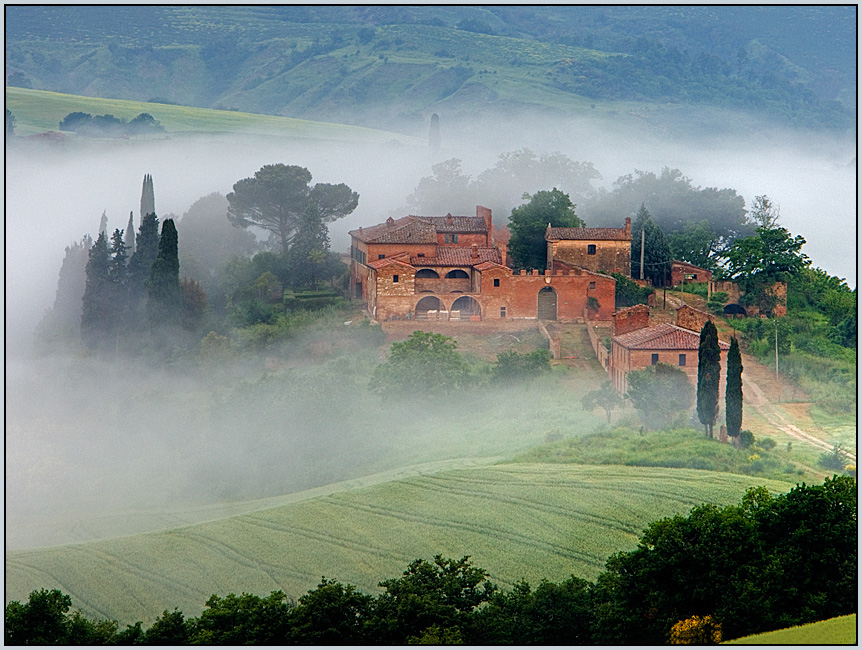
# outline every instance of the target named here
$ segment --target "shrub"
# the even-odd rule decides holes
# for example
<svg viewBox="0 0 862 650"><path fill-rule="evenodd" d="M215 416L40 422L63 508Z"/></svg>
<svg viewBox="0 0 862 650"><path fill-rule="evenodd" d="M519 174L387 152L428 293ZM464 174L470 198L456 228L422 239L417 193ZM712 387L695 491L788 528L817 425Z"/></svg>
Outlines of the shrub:
<svg viewBox="0 0 862 650"><path fill-rule="evenodd" d="M740 447L746 449L750 447L754 444L754 437L753 433L749 430L741 430L739 437L739 443Z"/></svg>
<svg viewBox="0 0 862 650"><path fill-rule="evenodd" d="M672 628L669 637L670 644L692 644L701 645L718 644L722 642L721 624L713 621L712 616L708 615L703 617L695 616L678 622Z"/></svg>

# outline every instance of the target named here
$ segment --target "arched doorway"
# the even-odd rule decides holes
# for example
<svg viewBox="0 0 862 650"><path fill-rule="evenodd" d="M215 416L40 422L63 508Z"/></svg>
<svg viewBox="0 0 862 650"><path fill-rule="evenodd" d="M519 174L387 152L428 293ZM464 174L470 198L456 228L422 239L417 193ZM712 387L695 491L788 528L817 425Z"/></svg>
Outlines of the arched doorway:
<svg viewBox="0 0 862 650"><path fill-rule="evenodd" d="M461 296L453 302L450 312L459 312L459 318L462 320L469 320L471 316L480 316L480 307L478 302L470 296Z"/></svg>
<svg viewBox="0 0 862 650"><path fill-rule="evenodd" d="M557 320L557 292L551 287L543 287L538 293L537 314L539 319L546 320Z"/></svg>
<svg viewBox="0 0 862 650"><path fill-rule="evenodd" d="M431 269L424 268L417 271L414 278L428 278L435 279L439 278L439 274L435 271Z"/></svg>
<svg viewBox="0 0 862 650"><path fill-rule="evenodd" d="M743 306L737 303L731 303L726 305L723 309L723 313L727 316L736 317L747 317L747 312Z"/></svg>
<svg viewBox="0 0 862 650"><path fill-rule="evenodd" d="M419 300L415 309L415 318L418 320L428 320L429 318L433 320L437 318L440 311L444 309L443 305L439 299L435 296L426 296Z"/></svg>

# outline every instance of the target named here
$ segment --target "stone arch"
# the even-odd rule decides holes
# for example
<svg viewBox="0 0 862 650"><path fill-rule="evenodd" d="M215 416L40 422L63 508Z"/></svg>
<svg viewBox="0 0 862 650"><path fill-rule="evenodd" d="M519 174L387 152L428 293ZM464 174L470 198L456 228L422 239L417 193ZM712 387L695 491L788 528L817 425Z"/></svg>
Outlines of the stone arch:
<svg viewBox="0 0 862 650"><path fill-rule="evenodd" d="M455 269L448 272L445 277L449 279L458 278L464 279L471 277L466 272L460 269Z"/></svg>
<svg viewBox="0 0 862 650"><path fill-rule="evenodd" d="M425 296L418 301L414 310L416 320L426 320L430 318L436 318L438 313L444 309L443 303L435 296ZM436 313L429 316L429 311L436 312Z"/></svg>
<svg viewBox="0 0 862 650"><path fill-rule="evenodd" d="M537 297L537 315L539 319L546 320L557 320L557 293L554 288L546 286L539 291Z"/></svg>
<svg viewBox="0 0 862 650"><path fill-rule="evenodd" d="M480 304L471 296L464 295L456 299L452 304L450 309L450 313L453 311L459 312L459 318L462 320L469 320L471 316L481 316Z"/></svg>
<svg viewBox="0 0 862 650"><path fill-rule="evenodd" d="M738 316L745 317L747 316L747 312L743 306L737 303L728 303L723 309L723 313L727 316Z"/></svg>
<svg viewBox="0 0 862 650"><path fill-rule="evenodd" d="M417 271L414 278L424 278L439 279L439 274L432 269L422 268Z"/></svg>

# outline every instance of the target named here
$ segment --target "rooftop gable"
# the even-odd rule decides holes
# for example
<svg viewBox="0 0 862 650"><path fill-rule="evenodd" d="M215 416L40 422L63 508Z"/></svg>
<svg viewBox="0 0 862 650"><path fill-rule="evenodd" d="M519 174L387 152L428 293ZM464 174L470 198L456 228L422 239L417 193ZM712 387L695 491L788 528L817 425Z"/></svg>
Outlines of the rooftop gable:
<svg viewBox="0 0 862 650"><path fill-rule="evenodd" d="M560 227L547 227L545 235L545 240L550 241L573 240L586 241L631 241L632 237L626 228L582 228Z"/></svg>
<svg viewBox="0 0 862 650"><path fill-rule="evenodd" d="M698 351L701 336L694 332L669 323L661 323L648 327L639 329L613 337L611 341L631 350L675 350ZM722 351L730 349L727 343L719 341L719 346Z"/></svg>

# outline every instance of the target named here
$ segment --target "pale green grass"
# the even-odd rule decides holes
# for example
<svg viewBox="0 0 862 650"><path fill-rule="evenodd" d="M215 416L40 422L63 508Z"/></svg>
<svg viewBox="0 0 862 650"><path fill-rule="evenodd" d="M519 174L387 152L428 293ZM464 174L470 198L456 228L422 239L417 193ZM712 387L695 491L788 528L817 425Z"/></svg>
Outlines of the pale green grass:
<svg viewBox="0 0 862 650"><path fill-rule="evenodd" d="M267 115L133 101L78 96L45 91L6 87L6 106L16 117L16 135L24 136L45 131L58 131L60 121L71 112L84 112L93 115L109 114L128 120L143 112L149 113L166 129L166 133L147 137L175 136L185 134L202 134L235 133L347 142L387 143L393 141L407 145L422 144L420 140L399 134L367 128Z"/></svg>
<svg viewBox="0 0 862 650"><path fill-rule="evenodd" d="M721 504L737 503L747 487L761 484L777 492L787 491L792 484L705 471L611 466L506 464L438 472L317 496L307 500L168 531L45 549L6 553L6 600L24 600L34 588L60 588L87 616L110 617L127 624L139 620L150 623L165 609L179 608L188 615L198 615L209 595L246 592L265 594L280 588L295 599L316 586L322 576L356 585L363 591L373 594L379 581L400 575L411 560L441 554L452 557L471 555L476 564L491 572L493 581L506 588L521 578L535 584L542 578L558 581L574 575L594 580L611 553L635 548L638 537L650 521L684 512L705 501Z"/></svg>
<svg viewBox="0 0 862 650"><path fill-rule="evenodd" d="M725 642L725 644L754 645L831 645L838 644L857 645L857 614L852 614L805 625L749 636Z"/></svg>

